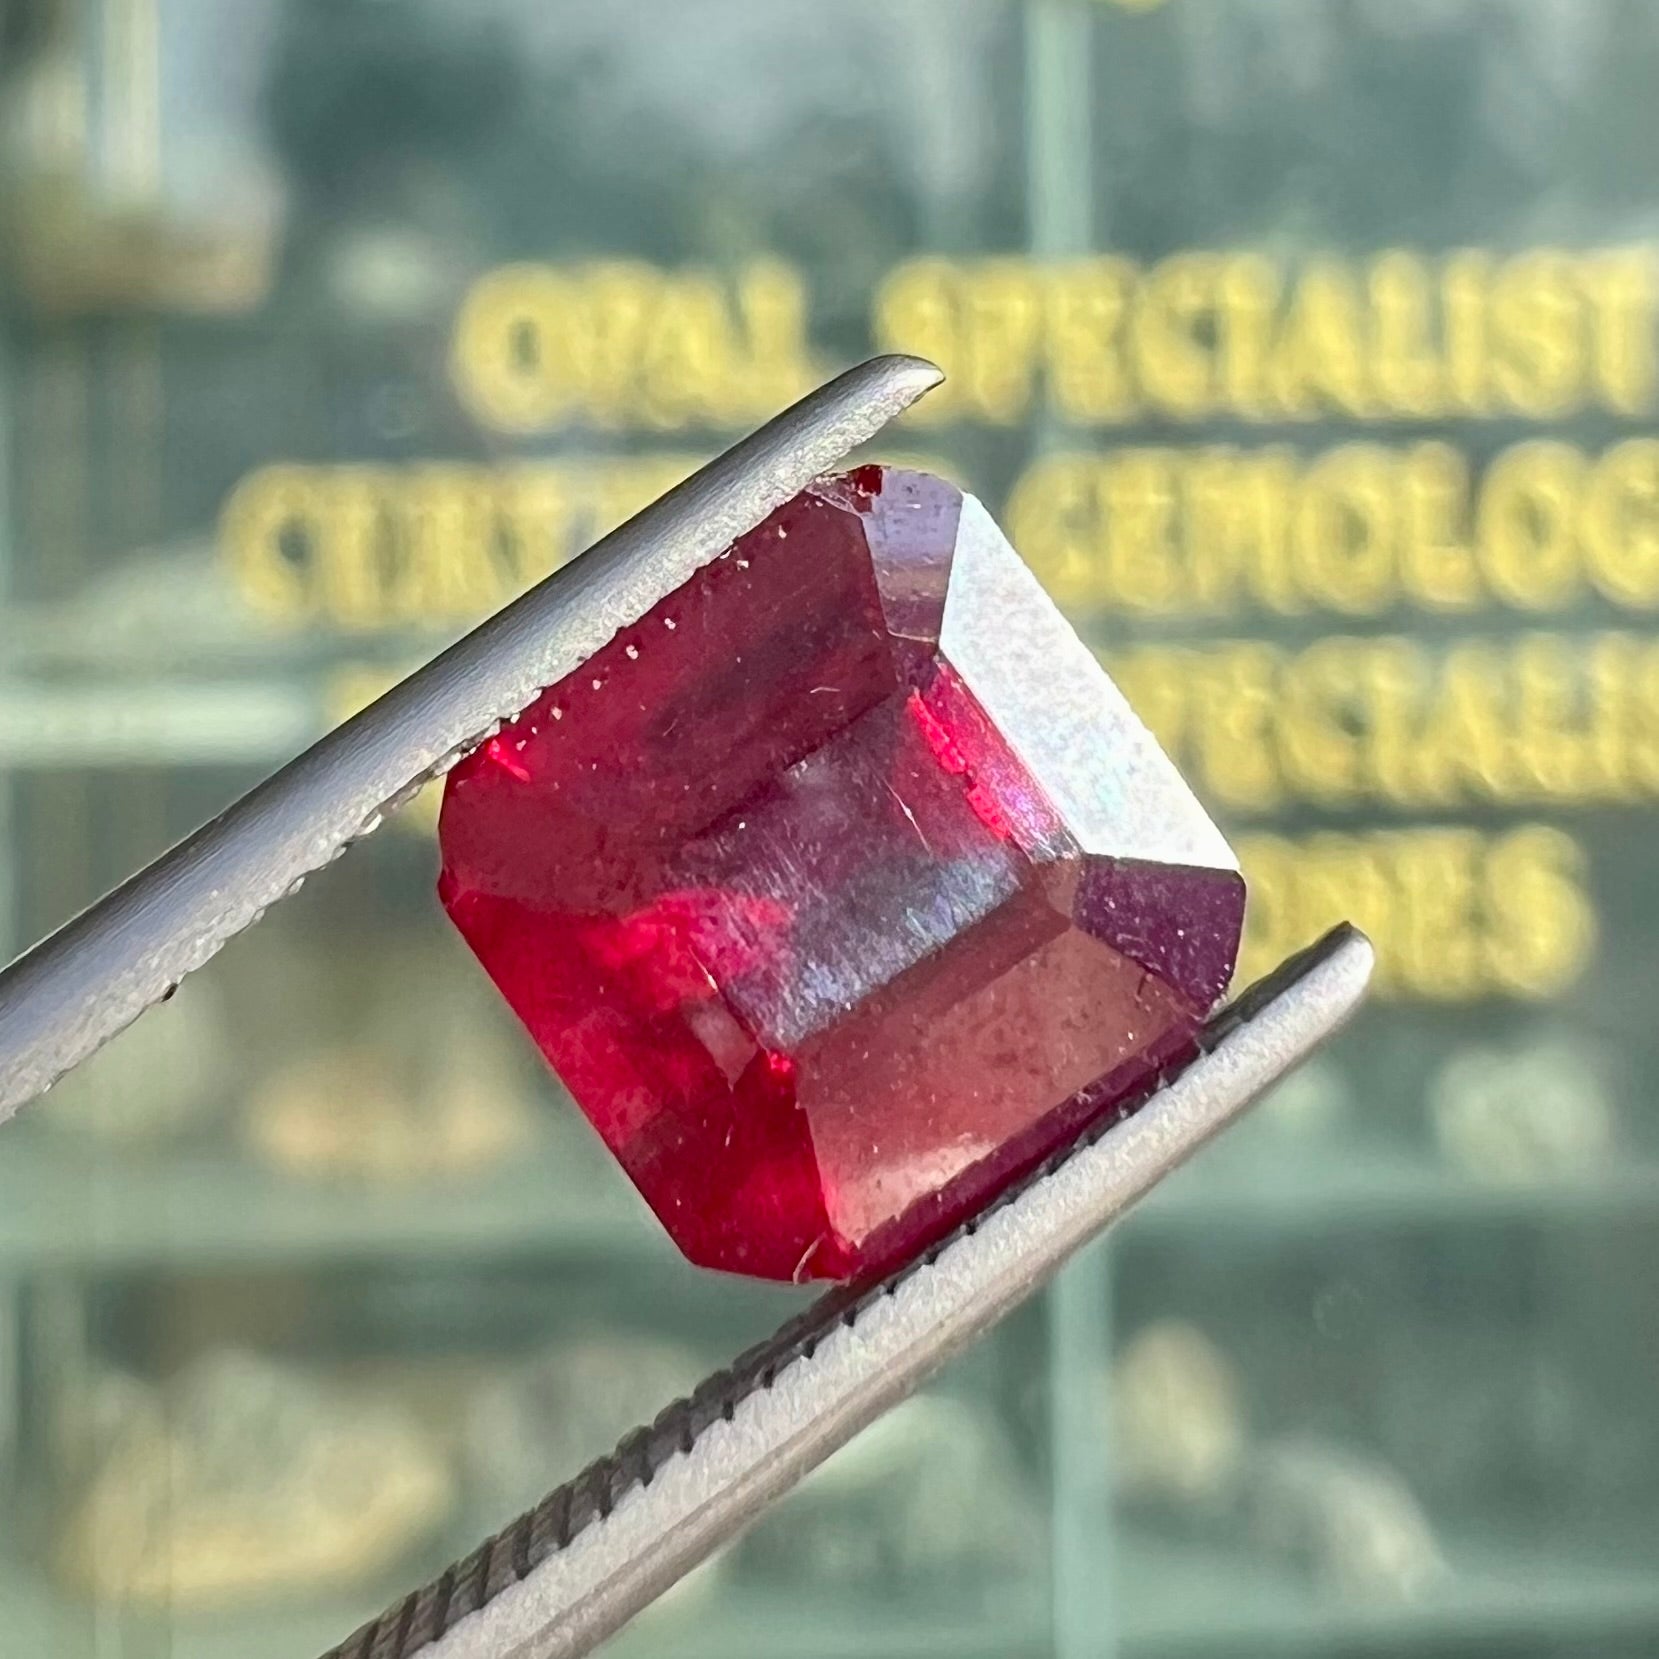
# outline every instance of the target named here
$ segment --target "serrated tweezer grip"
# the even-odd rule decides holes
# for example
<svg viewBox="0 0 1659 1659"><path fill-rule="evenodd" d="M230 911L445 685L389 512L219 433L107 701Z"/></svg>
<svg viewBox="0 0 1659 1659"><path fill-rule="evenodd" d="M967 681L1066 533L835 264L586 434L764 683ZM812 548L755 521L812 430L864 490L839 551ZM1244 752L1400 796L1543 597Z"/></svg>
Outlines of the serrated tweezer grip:
<svg viewBox="0 0 1659 1659"><path fill-rule="evenodd" d="M373 829L420 785L442 772L779 506L877 432L943 378L936 367L919 359L893 356L870 360L813 392L491 618L350 721L322 739L191 836L0 972L0 1123L126 1026L304 880Z"/></svg>
<svg viewBox="0 0 1659 1659"><path fill-rule="evenodd" d="M1192 1058L1156 1082L1133 1114L1083 1138L943 1244L874 1286L839 1289L661 1415L429 1585L405 1598L325 1657L335 1659L569 1659L589 1651L755 1517L767 1505L1046 1281L1069 1257L1208 1140L1346 1019L1360 1000L1371 972L1372 948L1359 932L1344 926L1267 977L1209 1023Z"/></svg>

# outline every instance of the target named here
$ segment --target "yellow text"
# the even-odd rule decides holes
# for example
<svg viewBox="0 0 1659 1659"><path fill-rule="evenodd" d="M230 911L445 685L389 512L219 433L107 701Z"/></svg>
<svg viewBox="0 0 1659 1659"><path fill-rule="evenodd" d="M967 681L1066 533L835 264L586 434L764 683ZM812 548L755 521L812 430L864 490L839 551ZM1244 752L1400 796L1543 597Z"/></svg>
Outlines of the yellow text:
<svg viewBox="0 0 1659 1659"><path fill-rule="evenodd" d="M1472 249L1437 258L1398 248L1361 259L1322 257L1295 266L1255 252L1183 251L1149 265L1111 255L1050 264L1015 258L920 258L893 269L875 296L874 332L882 348L918 352L943 364L950 378L916 415L1015 425L1041 409L1078 425L1114 424L1151 417L1191 421L1227 416L1256 423L1336 417L1370 421L1507 416L1546 420L1593 407L1630 415L1646 408L1653 392L1655 297L1653 258L1643 247L1600 251L1542 249L1502 255Z"/></svg>
<svg viewBox="0 0 1659 1659"><path fill-rule="evenodd" d="M667 271L634 261L565 266L527 263L500 267L477 279L459 310L451 351L452 378L463 401L482 425L511 433L537 433L576 423L606 430L679 431L694 428L747 426L769 417L802 394L817 378L807 340L807 293L800 274L774 261L759 261L728 277L700 269Z"/></svg>
<svg viewBox="0 0 1659 1659"><path fill-rule="evenodd" d="M322 622L347 630L414 628L471 622L493 611L696 469L701 459L676 453L616 459L514 464L498 467L437 463L411 467L271 465L246 477L228 497L220 519L220 547L240 596L257 612L295 624Z"/></svg>
<svg viewBox="0 0 1659 1659"><path fill-rule="evenodd" d="M1659 797L1659 641L1616 631L1582 636L1543 634L1437 643L1400 636L1323 639L1296 650L1257 641L1139 646L1111 654L1107 665L1126 696L1205 798L1234 814L1273 814L1300 805L1332 810L1380 806L1416 812L1495 806L1617 806Z"/></svg>
<svg viewBox="0 0 1659 1659"><path fill-rule="evenodd" d="M1406 608L1456 615L1496 604L1522 613L1549 614L1594 596L1624 610L1659 610L1659 439L1631 438L1595 455L1554 439L1522 442L1501 451L1476 475L1460 452L1434 441L1399 447L1354 442L1305 458L1285 447L1130 448L1106 454L1057 453L1037 460L1015 485L1004 516L1011 536L1058 602L1074 613L1123 612L1145 616L1224 617L1248 608L1283 616L1323 612L1359 619Z"/></svg>
<svg viewBox="0 0 1659 1659"><path fill-rule="evenodd" d="M1434 827L1346 834L1322 833L1296 839L1258 833L1241 838L1238 846L1250 893L1238 983L1247 983L1342 919L1352 919L1368 933L1379 952L1375 987L1380 995L1456 1003L1494 996L1531 1000L1548 998L1566 989L1582 974L1594 950L1597 920L1584 883L1585 860L1576 842L1556 829L1532 823L1492 836L1471 829Z"/></svg>

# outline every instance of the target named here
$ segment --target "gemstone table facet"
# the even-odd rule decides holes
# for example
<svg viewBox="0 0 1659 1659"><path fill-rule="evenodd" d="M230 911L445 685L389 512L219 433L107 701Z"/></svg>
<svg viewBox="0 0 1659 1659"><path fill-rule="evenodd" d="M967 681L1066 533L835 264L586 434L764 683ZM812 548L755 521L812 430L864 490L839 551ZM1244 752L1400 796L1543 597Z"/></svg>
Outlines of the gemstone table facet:
<svg viewBox="0 0 1659 1659"><path fill-rule="evenodd" d="M1243 918L1244 886L1222 836L976 500L925 474L870 467L818 482L704 568L454 769L442 807L440 896L452 920L685 1255L708 1266L783 1280L876 1272L944 1233L1089 1123L1125 1109L1155 1072L1186 1051L1230 978Z"/></svg>

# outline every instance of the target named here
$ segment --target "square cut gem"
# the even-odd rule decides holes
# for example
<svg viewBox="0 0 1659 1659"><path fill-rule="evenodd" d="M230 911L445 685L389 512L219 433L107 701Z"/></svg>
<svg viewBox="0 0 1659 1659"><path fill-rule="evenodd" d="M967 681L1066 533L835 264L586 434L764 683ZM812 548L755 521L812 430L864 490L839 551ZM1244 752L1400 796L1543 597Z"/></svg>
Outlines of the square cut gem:
<svg viewBox="0 0 1659 1659"><path fill-rule="evenodd" d="M1185 1053L1231 977L1243 919L1244 887L1230 850L1169 762L975 499L928 475L871 466L817 482L708 564L453 770L441 815L441 902L491 977L684 1254L707 1266L775 1279L840 1278L878 1272L941 1236L1089 1124L1126 1110L1160 1069Z"/></svg>

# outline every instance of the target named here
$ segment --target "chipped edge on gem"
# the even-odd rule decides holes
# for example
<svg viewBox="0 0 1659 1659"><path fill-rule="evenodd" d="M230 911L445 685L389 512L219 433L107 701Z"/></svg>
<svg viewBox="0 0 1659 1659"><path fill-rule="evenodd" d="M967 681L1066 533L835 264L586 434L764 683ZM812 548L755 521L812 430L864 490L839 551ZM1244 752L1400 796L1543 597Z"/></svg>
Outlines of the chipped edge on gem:
<svg viewBox="0 0 1659 1659"><path fill-rule="evenodd" d="M479 1611L607 1517L628 1493L648 1487L669 1463L691 1452L704 1432L718 1421L730 1422L745 1399L773 1388L794 1365L811 1359L820 1343L839 1327L854 1328L864 1314L893 1296L904 1283L932 1269L945 1253L1147 1105L1151 1099L1267 1009L1290 987L1364 936L1344 922L1258 980L1206 1022L1186 1054L1151 1077L1129 1102L1106 1114L938 1242L879 1281L840 1285L644 1425L624 1436L613 1452L595 1461L425 1587L411 1593L321 1657L325 1659L403 1659L445 1636L461 1619Z"/></svg>

